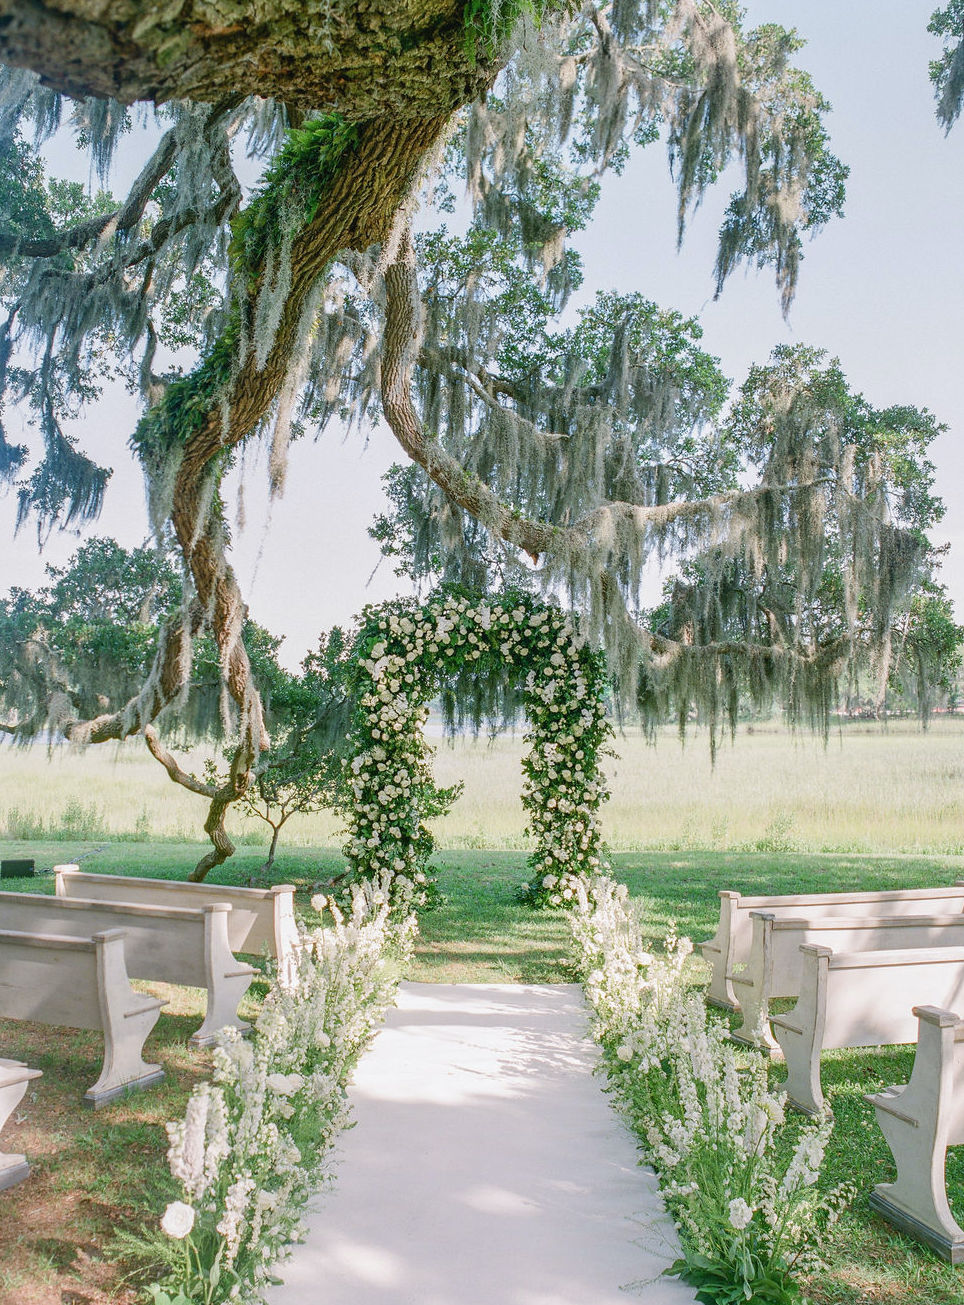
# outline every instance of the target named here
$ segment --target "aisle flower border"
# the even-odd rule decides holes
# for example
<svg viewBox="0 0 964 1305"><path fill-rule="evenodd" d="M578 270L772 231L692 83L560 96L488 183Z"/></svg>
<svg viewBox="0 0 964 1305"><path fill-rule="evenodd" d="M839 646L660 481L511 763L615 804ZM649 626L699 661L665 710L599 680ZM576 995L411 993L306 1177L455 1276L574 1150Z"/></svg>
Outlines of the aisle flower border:
<svg viewBox="0 0 964 1305"><path fill-rule="evenodd" d="M605 714L606 667L602 654L590 648L573 615L526 592L512 591L478 600L448 593L422 605L404 600L366 609L352 651L355 710L349 737L348 780L353 801L348 812L349 836L343 850L349 864L348 878L359 880L387 872L393 875L398 899L424 906L433 838L424 821L444 807L430 775L432 749L422 733L431 700L450 673L491 657L522 678L522 698L528 721L522 801L536 846L529 860L530 880L526 895L534 904L561 905L573 899L575 879L597 873L601 865L600 805L609 795L600 767L600 753L612 731Z"/></svg>
<svg viewBox="0 0 964 1305"><path fill-rule="evenodd" d="M346 1088L354 1067L395 997L398 975L410 955L417 930L416 918L391 909L389 877L353 886L351 911L346 918L330 899L314 898L313 907L332 911L332 926L302 931L297 965L277 974L249 1039L230 1027L220 1031L212 1079L195 1087L182 1120L168 1124L170 1170L179 1187L179 1198L169 1203L160 1222L160 1235L128 1238L129 1247L141 1256L166 1262L166 1272L145 1290L154 1305L260 1305L278 1264L302 1234L305 1206L331 1174L333 1141L351 1123Z"/></svg>
<svg viewBox="0 0 964 1305"><path fill-rule="evenodd" d="M803 1305L800 1277L824 1267L820 1247L856 1191L846 1184L826 1193L817 1187L833 1120L828 1113L804 1123L793 1122L795 1141L787 1159L775 1146L785 1122L782 1094L769 1088L766 1059L752 1053L747 1058L729 1038L727 1021L708 1011L701 990L690 985L687 972L692 943L670 929L659 956L648 953L639 916L629 901L626 886L601 875L575 885L576 903L568 918L577 966L592 1013L593 1034L601 1046L610 1089L639 1141L643 1157L655 1169L663 1196L680 1233L682 1255L666 1271L698 1289L696 1299L709 1305L742 1305L755 1300L773 1305Z"/></svg>

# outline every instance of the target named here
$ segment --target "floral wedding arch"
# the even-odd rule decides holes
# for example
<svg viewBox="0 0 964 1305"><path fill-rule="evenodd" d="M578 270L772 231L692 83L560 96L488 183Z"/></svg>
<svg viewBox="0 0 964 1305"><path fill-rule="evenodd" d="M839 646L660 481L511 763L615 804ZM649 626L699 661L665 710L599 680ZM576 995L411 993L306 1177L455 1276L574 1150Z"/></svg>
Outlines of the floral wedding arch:
<svg viewBox="0 0 964 1305"><path fill-rule="evenodd" d="M404 601L366 609L352 652L355 709L350 732L349 778L353 801L349 814L349 837L344 849L351 879L390 874L398 898L424 898L428 861L435 843L424 821L439 808L430 768L432 749L422 733L431 700L454 672L492 661L518 679L528 723L522 797L535 847L531 857L528 896L535 902L557 905L572 894L566 877L592 874L599 869L601 850L599 807L608 794L600 766L601 748L611 732L604 710L606 675L603 655L589 647L570 614L529 594L514 592L480 600L449 593L420 606Z"/></svg>

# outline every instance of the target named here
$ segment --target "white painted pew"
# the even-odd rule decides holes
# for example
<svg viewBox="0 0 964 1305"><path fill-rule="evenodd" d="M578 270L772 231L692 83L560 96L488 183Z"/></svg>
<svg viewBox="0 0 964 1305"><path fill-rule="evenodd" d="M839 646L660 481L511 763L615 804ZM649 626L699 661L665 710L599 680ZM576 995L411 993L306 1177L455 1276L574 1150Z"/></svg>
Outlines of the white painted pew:
<svg viewBox="0 0 964 1305"><path fill-rule="evenodd" d="M100 1077L85 1095L85 1101L97 1108L131 1089L148 1087L164 1078L163 1067L143 1062L142 1048L166 1002L133 991L126 971L123 930L113 929L83 939L0 930L0 1016L83 1029L101 1029L104 1035L104 1057Z"/></svg>
<svg viewBox="0 0 964 1305"><path fill-rule="evenodd" d="M954 1219L946 1196L945 1161L947 1146L964 1144L964 1021L952 1012L927 1005L913 1008L918 1020L917 1048L910 1083L865 1097L876 1109L877 1119L897 1164L897 1181L878 1185L870 1197L870 1205L897 1227L924 1241L952 1264L964 1263L964 1231Z"/></svg>
<svg viewBox="0 0 964 1305"><path fill-rule="evenodd" d="M953 914L855 918L831 917L816 921L807 919L779 918L772 912L750 912L753 933L749 956L745 970L732 976L732 984L738 995L743 1021L732 1035L737 1041L760 1047L777 1048L769 1028L769 1000L799 996L802 970L801 945L809 943L829 947L835 952L847 953L945 947L964 947L964 912Z"/></svg>
<svg viewBox="0 0 964 1305"><path fill-rule="evenodd" d="M258 955L265 949L282 964L291 960L299 944L299 934L293 906L294 886L278 885L263 889L81 872L75 864L54 867L56 896L196 908L209 903L227 902L232 908L228 923L229 942L232 951Z"/></svg>
<svg viewBox="0 0 964 1305"><path fill-rule="evenodd" d="M29 1068L21 1062L8 1059L0 1059L0 1131L24 1096L28 1083L41 1075L41 1071ZM26 1178L30 1171L26 1156L0 1151L0 1190L10 1187Z"/></svg>
<svg viewBox="0 0 964 1305"><path fill-rule="evenodd" d="M739 1010L739 1000L732 983L735 967L746 963L749 957L752 935L751 912L768 910L778 918L792 917L819 920L834 916L857 917L864 915L879 917L964 911L964 879L953 886L942 888L776 896L744 896L739 892L720 890L720 919L714 937L700 944L701 955L713 970L706 998L712 1004L731 1010Z"/></svg>
<svg viewBox="0 0 964 1305"><path fill-rule="evenodd" d="M839 954L824 946L806 944L801 947L802 969L799 1000L789 1013L771 1017L772 1030L785 1056L788 1075L785 1085L790 1103L809 1114L819 1112L824 1103L820 1079L820 1056L822 1049L887 1045L912 1042L917 1034L915 1005L964 1006L964 948L943 948Z"/></svg>
<svg viewBox="0 0 964 1305"><path fill-rule="evenodd" d="M189 1041L198 1046L213 1043L219 1030L228 1025L245 1032L249 1026L238 1018L237 1007L257 972L234 956L229 945L229 919L233 908L221 901L194 908L100 901L92 899L0 892L0 927L27 933L42 933L85 938L106 930L121 928L125 933L126 972L133 978L188 985L207 989L205 1020Z"/></svg>

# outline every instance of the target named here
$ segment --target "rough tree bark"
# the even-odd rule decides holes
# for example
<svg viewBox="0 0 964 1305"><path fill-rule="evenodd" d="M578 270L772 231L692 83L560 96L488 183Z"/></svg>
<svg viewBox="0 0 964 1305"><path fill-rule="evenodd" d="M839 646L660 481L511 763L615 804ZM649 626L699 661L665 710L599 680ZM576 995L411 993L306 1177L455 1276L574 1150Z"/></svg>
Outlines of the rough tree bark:
<svg viewBox="0 0 964 1305"><path fill-rule="evenodd" d="M301 0L296 6L279 0L97 0L0 0L0 62L36 70L47 85L73 96L111 97L120 101L188 99L208 103L228 94L270 96L304 109L335 109L354 120L456 107L473 100L488 79L485 69L473 67L464 54L463 5L456 0L382 0L376 4L342 0Z"/></svg>

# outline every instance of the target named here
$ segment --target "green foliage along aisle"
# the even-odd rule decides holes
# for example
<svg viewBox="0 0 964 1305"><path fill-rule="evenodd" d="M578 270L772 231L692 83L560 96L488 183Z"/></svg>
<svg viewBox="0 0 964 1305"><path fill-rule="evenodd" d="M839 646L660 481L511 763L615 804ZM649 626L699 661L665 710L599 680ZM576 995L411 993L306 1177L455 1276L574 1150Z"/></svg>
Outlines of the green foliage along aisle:
<svg viewBox="0 0 964 1305"><path fill-rule="evenodd" d="M755 1055L742 1065L723 1021L708 1014L701 991L690 988L682 971L693 944L686 938L668 937L661 958L646 953L640 921L627 902L627 889L603 876L576 884L576 909L568 916L578 961L613 1092L638 1136L646 1159L658 1173L661 1189L681 1234L682 1256L669 1270L698 1289L696 1299L706 1305L740 1305L744 1302L790 1305L803 1300L797 1275L821 1267L827 1232L855 1193L845 1185L825 1194L816 1188L833 1122L829 1114L803 1126L788 1157L776 1145L785 1118L781 1098L768 1087L766 1061Z"/></svg>
<svg viewBox="0 0 964 1305"><path fill-rule="evenodd" d="M447 678L465 667L480 669L487 660L520 677L522 702L529 720L522 800L537 847L530 858L531 882L526 891L532 902L556 905L573 899L575 879L596 873L600 867L601 837L598 811L608 792L600 768L600 751L611 731L604 712L605 664L602 654L589 647L571 614L518 590L478 600L450 593L421 607L408 601L367 609L354 646L352 695L357 704L351 730L349 837L344 849L354 880L391 872L396 900L425 902L428 862L435 843L425 823L452 795L435 788L429 768L431 750L422 733L431 699Z"/></svg>

